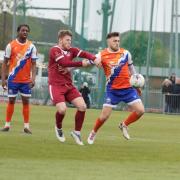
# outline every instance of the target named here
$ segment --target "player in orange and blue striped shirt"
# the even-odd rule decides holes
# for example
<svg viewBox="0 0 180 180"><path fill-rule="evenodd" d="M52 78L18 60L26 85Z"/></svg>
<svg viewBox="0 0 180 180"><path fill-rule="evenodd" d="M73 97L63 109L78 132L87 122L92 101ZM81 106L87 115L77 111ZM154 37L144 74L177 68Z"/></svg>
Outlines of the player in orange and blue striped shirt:
<svg viewBox="0 0 180 180"><path fill-rule="evenodd" d="M112 111L112 108L122 101L123 102L127 103L129 107L132 111L130 115L121 123L119 124L119 128L123 131L123 135L126 139L130 139L130 137L127 130L127 126L137 120L143 115L144 111L144 107L140 98L136 90L131 86L129 81L130 79L130 75L136 73L134 68L133 63L130 52L125 49L119 47L120 43L120 38L118 32L114 32L107 35L107 40L108 48L103 50L97 55L97 59L94 61L96 65L101 64L104 70L106 78L106 85L105 100L102 111L100 117L96 121L93 129L90 133L88 139L88 144L93 144L95 139L96 134L98 130L109 117Z"/></svg>
<svg viewBox="0 0 180 180"><path fill-rule="evenodd" d="M6 48L5 51L4 61L2 67L2 86L5 91L7 87L9 100L6 111L6 123L2 131L9 131L10 127L10 124L14 110L14 106L17 94L20 92L22 98L23 108L22 112L24 119L24 132L28 134L32 134L29 128L29 98L31 95L31 88L35 85L36 67L37 53L36 48L32 42L27 39L28 34L30 30L29 26L25 24L23 24L18 26L17 31L17 38L9 43ZM8 77L7 82L5 78L7 69L8 71Z"/></svg>

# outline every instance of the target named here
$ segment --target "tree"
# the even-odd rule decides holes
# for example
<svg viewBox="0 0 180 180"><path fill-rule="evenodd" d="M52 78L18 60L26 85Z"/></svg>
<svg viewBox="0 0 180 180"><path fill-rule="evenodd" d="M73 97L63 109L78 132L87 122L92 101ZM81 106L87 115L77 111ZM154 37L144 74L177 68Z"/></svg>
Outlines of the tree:
<svg viewBox="0 0 180 180"><path fill-rule="evenodd" d="M145 66L146 64L147 54L148 36L148 32L129 32L121 36L123 37L122 38L121 41L122 47L123 47L127 49L131 52L133 60L135 65L141 66ZM156 38L154 38L152 45L151 51L151 55L150 66L155 67L167 67L168 65L168 55L169 53L167 49L163 44L163 43L160 39Z"/></svg>

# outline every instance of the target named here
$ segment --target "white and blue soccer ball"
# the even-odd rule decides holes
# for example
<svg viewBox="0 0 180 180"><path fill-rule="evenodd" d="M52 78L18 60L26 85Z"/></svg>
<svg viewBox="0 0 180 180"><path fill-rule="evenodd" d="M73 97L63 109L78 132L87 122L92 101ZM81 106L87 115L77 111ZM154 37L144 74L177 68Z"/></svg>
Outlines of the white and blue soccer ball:
<svg viewBox="0 0 180 180"><path fill-rule="evenodd" d="M132 76L131 74L130 81L131 86L139 88L142 88L143 87L145 83L145 79L144 79L143 75L139 74L133 74Z"/></svg>

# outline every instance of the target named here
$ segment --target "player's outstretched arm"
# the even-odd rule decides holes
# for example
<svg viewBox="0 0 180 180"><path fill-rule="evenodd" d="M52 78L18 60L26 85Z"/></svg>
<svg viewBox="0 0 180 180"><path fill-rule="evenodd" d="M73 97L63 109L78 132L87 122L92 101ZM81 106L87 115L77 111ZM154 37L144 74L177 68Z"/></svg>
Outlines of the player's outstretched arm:
<svg viewBox="0 0 180 180"><path fill-rule="evenodd" d="M102 64L100 59L98 58L97 57L94 61L94 63L97 67L101 68L99 67L102 67Z"/></svg>
<svg viewBox="0 0 180 180"><path fill-rule="evenodd" d="M131 75L136 74L136 71L134 66L133 63L128 65L129 69Z"/></svg>
<svg viewBox="0 0 180 180"><path fill-rule="evenodd" d="M84 59L82 61L82 66L85 67L89 66L90 64L88 60Z"/></svg>
<svg viewBox="0 0 180 180"><path fill-rule="evenodd" d="M7 83L6 78L6 74L8 71L8 60L9 59L5 58L3 64L2 62L1 76L2 82L2 86L4 90L7 90Z"/></svg>
<svg viewBox="0 0 180 180"><path fill-rule="evenodd" d="M95 58L95 55L90 53L86 51L81 51L78 57L85 58L91 60L95 60L96 56Z"/></svg>
<svg viewBox="0 0 180 180"><path fill-rule="evenodd" d="M36 71L36 62L32 62L32 76L30 86L32 89L35 85Z"/></svg>
<svg viewBox="0 0 180 180"><path fill-rule="evenodd" d="M50 49L49 55L50 59L51 59L60 66L64 68L65 66L65 68L68 67L82 67L82 62L73 62L70 58L70 60L67 58L60 52L59 51L56 47L54 47Z"/></svg>
<svg viewBox="0 0 180 180"><path fill-rule="evenodd" d="M62 58L64 59L59 60L58 63L60 66L65 67L82 67L83 66L82 62L78 62L68 61L69 60Z"/></svg>
<svg viewBox="0 0 180 180"><path fill-rule="evenodd" d="M78 48L73 47L72 50L74 57L74 58L77 57L84 58L90 60L95 60L96 56L95 58L95 55L90 53L86 51L84 51Z"/></svg>

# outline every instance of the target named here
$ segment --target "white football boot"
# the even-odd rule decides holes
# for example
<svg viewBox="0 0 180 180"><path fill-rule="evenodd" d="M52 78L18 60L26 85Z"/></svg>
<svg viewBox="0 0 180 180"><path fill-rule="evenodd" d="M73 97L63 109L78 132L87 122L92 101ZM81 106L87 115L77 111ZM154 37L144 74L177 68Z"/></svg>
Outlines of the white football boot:
<svg viewBox="0 0 180 180"><path fill-rule="evenodd" d="M92 130L89 135L87 140L88 144L94 144L95 139L96 135L96 133Z"/></svg>
<svg viewBox="0 0 180 180"><path fill-rule="evenodd" d="M84 145L81 139L81 135L76 133L77 132L73 131L70 133L73 138L78 145Z"/></svg>
<svg viewBox="0 0 180 180"><path fill-rule="evenodd" d="M130 139L130 135L129 137L127 126L122 122L123 123L120 123L119 127L122 132L125 139L129 140Z"/></svg>
<svg viewBox="0 0 180 180"><path fill-rule="evenodd" d="M66 140L63 132L62 129L58 129L55 125L55 131L57 139L61 142L65 142L65 140Z"/></svg>

